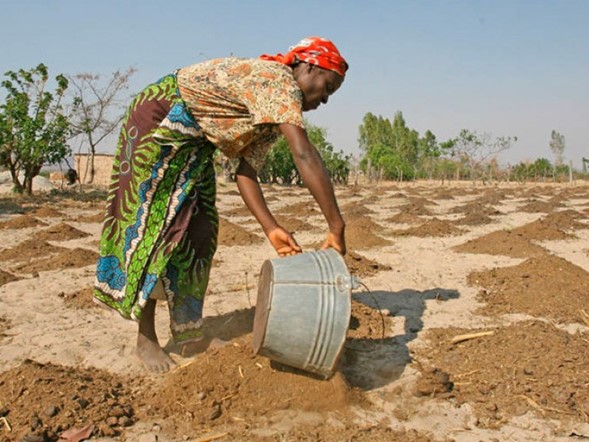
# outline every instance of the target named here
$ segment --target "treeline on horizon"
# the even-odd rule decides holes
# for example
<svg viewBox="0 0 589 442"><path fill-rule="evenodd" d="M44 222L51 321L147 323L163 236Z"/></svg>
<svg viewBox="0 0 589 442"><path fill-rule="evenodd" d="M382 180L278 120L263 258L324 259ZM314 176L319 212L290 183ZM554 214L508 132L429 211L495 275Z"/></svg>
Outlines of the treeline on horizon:
<svg viewBox="0 0 589 442"><path fill-rule="evenodd" d="M10 171L15 192L32 194L32 181L45 165L68 164L74 142L86 148L89 156L89 179L84 181L92 184L94 175L94 158L97 146L118 131L130 99L121 97L128 88L130 78L137 71L133 68L115 72L104 80L100 75L85 73L68 76L60 74L50 79L48 67L41 63L33 69L6 72L1 85L5 96L0 105L0 168ZM545 158L539 158L533 162L523 162L507 168L500 168L496 155L517 143L517 137L508 136L496 137L464 129L454 138L440 142L429 129L422 135L408 126L401 111L396 113L392 121L369 112L364 116L359 128L358 144L361 154L359 161L337 149L326 139L326 129L306 123L309 139L317 148L331 177L336 184L348 184L352 171L364 173L369 179L407 181L422 179L519 180L561 181L582 175L562 162L565 145L565 137L553 130L549 143L555 158L554 163ZM261 183L273 183L303 185L293 160L287 142L281 137L271 149L259 177ZM221 172L231 179L235 168L235 161L230 161L218 154L217 163Z"/></svg>

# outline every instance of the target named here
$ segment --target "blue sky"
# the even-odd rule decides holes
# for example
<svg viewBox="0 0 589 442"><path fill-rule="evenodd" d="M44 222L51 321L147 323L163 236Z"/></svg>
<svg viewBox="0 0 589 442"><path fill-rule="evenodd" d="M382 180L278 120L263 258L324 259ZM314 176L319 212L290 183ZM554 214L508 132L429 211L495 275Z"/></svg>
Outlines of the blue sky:
<svg viewBox="0 0 589 442"><path fill-rule="evenodd" d="M116 0L0 0L0 73L45 63L51 74L89 72L105 75L132 66L138 69L131 82L129 93L135 93L148 83L177 68L210 58L229 56L255 57L262 53L282 52L305 36L318 35L333 40L351 65L346 81L326 106L305 115L311 122L327 129L328 137L336 149L357 155L358 127L367 111L390 119L401 110L408 125L422 134L429 128L441 142L457 135L462 128L498 136L518 136L518 142L499 157L503 163L554 157L548 145L553 128L566 137L565 160L581 168L580 157L589 155L589 0L533 1L467 1L323 0L287 2L276 0L178 0L171 2ZM106 152L114 150L111 142L100 149Z"/></svg>

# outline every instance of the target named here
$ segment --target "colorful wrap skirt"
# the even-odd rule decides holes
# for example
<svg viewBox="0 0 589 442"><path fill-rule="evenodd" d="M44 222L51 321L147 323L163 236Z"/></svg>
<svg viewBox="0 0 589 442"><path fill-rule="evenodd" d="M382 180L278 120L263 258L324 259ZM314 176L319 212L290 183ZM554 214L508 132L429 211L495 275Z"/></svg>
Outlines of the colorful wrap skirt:
<svg viewBox="0 0 589 442"><path fill-rule="evenodd" d="M202 338L202 307L213 257L217 246L218 216L215 204L216 190L213 154L216 148L206 138L179 95L176 76L172 74L164 77L141 92L133 101L124 119L114 159L105 220L100 243L100 255L97 266L94 294L96 300L116 310L125 318L139 320L144 306L159 281L162 285L169 307L172 334L177 344Z"/></svg>

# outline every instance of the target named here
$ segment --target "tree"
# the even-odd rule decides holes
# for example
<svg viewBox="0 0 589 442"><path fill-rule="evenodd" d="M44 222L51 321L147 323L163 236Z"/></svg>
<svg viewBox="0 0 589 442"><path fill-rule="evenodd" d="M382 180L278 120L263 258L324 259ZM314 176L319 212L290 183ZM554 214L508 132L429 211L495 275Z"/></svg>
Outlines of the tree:
<svg viewBox="0 0 589 442"><path fill-rule="evenodd" d="M124 72L118 71L114 72L109 80L103 83L99 75L87 73L80 73L69 77L70 82L73 93L74 102L77 106L76 112L72 114L70 119L74 136L81 135L87 144L90 157L88 163L90 170L87 182L92 183L95 175L94 162L97 146L108 136L116 130L124 117L124 112L129 100L120 100L120 95L123 90L127 89L130 77L137 71L131 67Z"/></svg>
<svg viewBox="0 0 589 442"><path fill-rule="evenodd" d="M407 127L405 120L403 116L402 112L396 112L394 118L392 126L392 132L393 138L392 149L394 152L403 162L412 167L416 164L418 156L418 140L419 136L418 132Z"/></svg>
<svg viewBox="0 0 589 442"><path fill-rule="evenodd" d="M366 154L376 145L382 145L393 146L393 129L390 121L380 116L376 116L371 113L368 113L364 116L362 125L359 128L359 138L358 140L360 149Z"/></svg>
<svg viewBox="0 0 589 442"><path fill-rule="evenodd" d="M302 185L302 180L293 160L288 143L284 137L280 137L272 147L267 155L262 169L259 174L260 181L264 183L279 183L287 185L295 184ZM308 136L310 141L317 149L323 161L325 168L332 179L337 183L343 184L347 183L348 176L350 171L349 156L344 156L342 152L335 152L332 144L326 140L326 129L305 122Z"/></svg>
<svg viewBox="0 0 589 442"><path fill-rule="evenodd" d="M9 71L5 73L6 79L0 84L7 91L5 102L0 105L0 164L10 170L15 192L32 194L32 181L39 173L44 164L58 164L71 152L66 142L69 134L69 123L63 111L62 100L68 85L68 79L62 74L55 76L56 87L53 93L46 90L49 79L48 68L42 63L28 71L21 69L17 72ZM22 171L24 176L21 182L20 175Z"/></svg>
<svg viewBox="0 0 589 442"><path fill-rule="evenodd" d="M466 129L462 129L458 137L452 140L449 144L451 146L450 151L453 156L457 156L461 161L467 165L471 179L475 179L481 165L499 153L510 148L513 143L517 141L517 137L498 137L493 140L489 134L479 134L475 131L470 131Z"/></svg>
<svg viewBox="0 0 589 442"><path fill-rule="evenodd" d="M565 136L559 133L552 129L551 135L551 139L549 144L552 151L555 157L555 167L561 166L563 162L563 154L565 147Z"/></svg>

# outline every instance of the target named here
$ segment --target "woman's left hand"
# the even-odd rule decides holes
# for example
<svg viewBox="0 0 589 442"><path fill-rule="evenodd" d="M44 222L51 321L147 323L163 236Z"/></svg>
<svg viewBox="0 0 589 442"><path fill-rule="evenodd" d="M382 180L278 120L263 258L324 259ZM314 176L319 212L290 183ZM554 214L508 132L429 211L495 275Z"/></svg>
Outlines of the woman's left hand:
<svg viewBox="0 0 589 442"><path fill-rule="evenodd" d="M269 232L267 235L271 243L277 252L280 257L290 256L302 253L302 248L298 244L292 234L281 227L278 226Z"/></svg>

